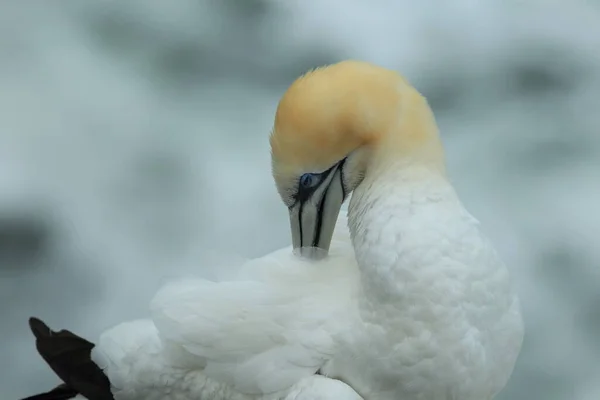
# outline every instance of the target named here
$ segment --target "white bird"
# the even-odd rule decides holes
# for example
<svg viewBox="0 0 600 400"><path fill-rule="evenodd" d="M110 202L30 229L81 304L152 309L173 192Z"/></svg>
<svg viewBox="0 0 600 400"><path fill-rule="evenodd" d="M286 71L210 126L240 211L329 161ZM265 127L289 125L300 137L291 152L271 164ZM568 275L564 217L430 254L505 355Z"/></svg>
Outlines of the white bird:
<svg viewBox="0 0 600 400"><path fill-rule="evenodd" d="M173 282L159 291L151 303L152 319L122 324L102 334L91 359L104 370L115 399L245 399L490 400L507 384L521 347L524 329L519 302L506 267L479 228L479 223L464 208L445 173L444 155L435 120L425 98L396 72L363 62L347 61L310 71L291 84L278 105L271 139L273 176L279 192L290 213L293 246L304 258L287 248L246 263L236 279L218 283L202 279ZM336 225L342 203L351 194L346 225L343 216Z"/></svg>

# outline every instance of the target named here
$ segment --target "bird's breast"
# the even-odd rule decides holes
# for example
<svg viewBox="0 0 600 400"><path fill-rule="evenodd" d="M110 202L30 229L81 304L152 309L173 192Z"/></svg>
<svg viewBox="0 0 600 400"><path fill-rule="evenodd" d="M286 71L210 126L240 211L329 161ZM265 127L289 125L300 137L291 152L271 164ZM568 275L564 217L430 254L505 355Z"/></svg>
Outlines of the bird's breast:
<svg viewBox="0 0 600 400"><path fill-rule="evenodd" d="M357 298L357 326L346 335L346 353L339 362L332 363L332 372L336 372L357 390L368 398L415 400L419 399L462 400L479 400L489 398L504 384L512 371L522 338L522 327L519 322L520 314L514 311L515 295L506 269L487 240L479 233L477 221L465 211L452 190L426 185L410 188L396 183L360 194L350 208L350 223L357 262L360 270L361 293ZM495 363L499 357L504 361Z"/></svg>

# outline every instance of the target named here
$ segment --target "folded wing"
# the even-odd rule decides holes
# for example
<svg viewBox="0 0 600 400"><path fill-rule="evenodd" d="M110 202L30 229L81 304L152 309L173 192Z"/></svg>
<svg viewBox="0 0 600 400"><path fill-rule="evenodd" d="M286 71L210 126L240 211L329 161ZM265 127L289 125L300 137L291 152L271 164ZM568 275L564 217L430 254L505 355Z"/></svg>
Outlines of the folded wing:
<svg viewBox="0 0 600 400"><path fill-rule="evenodd" d="M203 369L206 376L228 383L244 393L269 393L288 388L302 378L314 374L336 351L336 334L343 331L351 314L353 293L356 289L357 275L356 264L350 243L338 235L328 258L312 262L298 258L287 248L247 263L235 281L215 282L199 279L174 282L161 289L152 302L153 319L163 341L170 347L174 362Z"/></svg>

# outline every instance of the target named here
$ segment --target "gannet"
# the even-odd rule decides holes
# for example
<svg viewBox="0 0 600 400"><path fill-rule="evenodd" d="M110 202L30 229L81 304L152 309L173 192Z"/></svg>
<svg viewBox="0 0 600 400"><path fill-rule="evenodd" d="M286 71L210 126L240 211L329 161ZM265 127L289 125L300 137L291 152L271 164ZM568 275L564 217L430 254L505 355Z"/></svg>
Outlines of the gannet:
<svg viewBox="0 0 600 400"><path fill-rule="evenodd" d="M123 323L103 333L94 349L86 348L97 370L106 377L114 399L243 399L490 400L505 386L513 370L523 339L524 327L518 298L508 271L474 217L464 207L446 175L444 154L435 119L426 99L398 73L369 63L349 60L310 71L293 82L279 102L270 139L273 175L279 194L289 211L293 245L246 263L234 280L216 282L200 279L175 281L160 289L151 303L152 319ZM64 363L54 367L69 387L78 370ZM350 197L346 219L339 210L346 199ZM52 344L49 327L38 326Z"/></svg>

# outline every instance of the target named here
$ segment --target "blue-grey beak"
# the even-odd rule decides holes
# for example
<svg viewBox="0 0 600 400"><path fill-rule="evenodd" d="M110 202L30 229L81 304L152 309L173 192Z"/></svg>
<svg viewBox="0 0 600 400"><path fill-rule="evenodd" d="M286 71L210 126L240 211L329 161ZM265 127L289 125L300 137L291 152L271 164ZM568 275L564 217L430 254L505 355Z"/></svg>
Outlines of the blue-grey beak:
<svg viewBox="0 0 600 400"><path fill-rule="evenodd" d="M323 258L328 253L339 212L346 196L343 179L342 162L330 170L310 195L297 201L289 210L293 248L303 256L313 259Z"/></svg>

